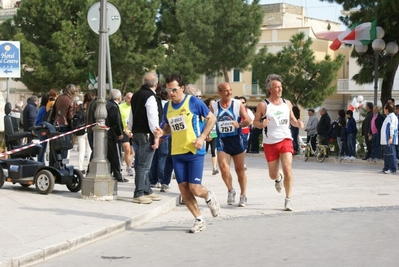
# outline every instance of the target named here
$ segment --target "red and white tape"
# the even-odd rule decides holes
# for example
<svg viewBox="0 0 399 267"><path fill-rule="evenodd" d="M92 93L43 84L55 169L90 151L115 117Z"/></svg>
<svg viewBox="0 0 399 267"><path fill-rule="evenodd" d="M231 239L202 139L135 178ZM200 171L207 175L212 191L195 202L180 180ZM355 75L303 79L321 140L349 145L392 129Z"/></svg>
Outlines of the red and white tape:
<svg viewBox="0 0 399 267"><path fill-rule="evenodd" d="M59 138L76 132L93 126L97 124L98 123L94 123L92 124L83 126L71 131L63 133L60 133L60 134L41 141L36 143L34 143L9 151L5 152L0 154L0 158L7 156L5 155L10 155L27 149L31 147L36 146L39 144L50 141L50 140L54 140ZM108 127L100 125L102 128L109 129Z"/></svg>

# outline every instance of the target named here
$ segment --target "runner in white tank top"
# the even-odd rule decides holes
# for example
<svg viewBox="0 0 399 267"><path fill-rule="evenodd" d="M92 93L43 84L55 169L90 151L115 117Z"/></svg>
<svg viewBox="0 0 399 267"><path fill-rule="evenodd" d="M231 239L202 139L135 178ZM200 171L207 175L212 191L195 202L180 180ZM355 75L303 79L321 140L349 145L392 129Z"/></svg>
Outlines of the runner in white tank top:
<svg viewBox="0 0 399 267"><path fill-rule="evenodd" d="M292 106L291 102L282 98L282 79L280 75L272 74L266 78L266 89L271 96L265 101L260 102L257 107L255 118L253 124L255 128L263 129L263 147L268 166L270 179L275 180L275 189L280 193L284 187L286 194L284 209L286 211L292 211L291 198L290 200L293 185L292 162L293 147L291 135L289 129L289 125L291 124L299 128L303 128L303 122L296 119L292 111ZM281 160L283 175L280 173L279 166Z"/></svg>

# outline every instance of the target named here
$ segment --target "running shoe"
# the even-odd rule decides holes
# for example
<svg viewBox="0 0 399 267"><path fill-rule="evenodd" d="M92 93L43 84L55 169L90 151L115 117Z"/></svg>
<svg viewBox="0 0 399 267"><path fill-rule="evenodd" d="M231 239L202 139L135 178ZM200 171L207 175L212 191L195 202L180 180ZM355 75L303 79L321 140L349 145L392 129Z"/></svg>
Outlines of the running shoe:
<svg viewBox="0 0 399 267"><path fill-rule="evenodd" d="M217 217L219 214L220 210L220 206L214 194L210 191L208 191L208 195L209 193L211 197L210 199L207 203L207 204L210 209L211 213L213 217Z"/></svg>
<svg viewBox="0 0 399 267"><path fill-rule="evenodd" d="M285 198L284 212L285 211L291 211L293 210L291 202L289 198Z"/></svg>
<svg viewBox="0 0 399 267"><path fill-rule="evenodd" d="M205 220L198 220L196 219L193 226L190 230L190 233L197 233L206 229L206 225Z"/></svg>
<svg viewBox="0 0 399 267"><path fill-rule="evenodd" d="M229 205L233 205L235 202L236 191L233 189L229 191L228 190L227 204Z"/></svg>
<svg viewBox="0 0 399 267"><path fill-rule="evenodd" d="M213 169L212 175L217 175L219 172L219 170L215 168L216 169Z"/></svg>
<svg viewBox="0 0 399 267"><path fill-rule="evenodd" d="M275 187L277 192L280 193L281 193L281 192L283 188L283 177L281 173L279 174L280 176L280 181L275 180Z"/></svg>
<svg viewBox="0 0 399 267"><path fill-rule="evenodd" d="M239 202L238 207L245 207L247 202L247 197L245 195L241 195L240 197L240 201Z"/></svg>
<svg viewBox="0 0 399 267"><path fill-rule="evenodd" d="M134 175L133 168L129 167L127 169L128 176L133 176Z"/></svg>
<svg viewBox="0 0 399 267"><path fill-rule="evenodd" d="M170 187L170 186L166 184L162 184L161 187L160 192L165 192L169 191Z"/></svg>
<svg viewBox="0 0 399 267"><path fill-rule="evenodd" d="M161 184L159 182L155 184L151 184L150 187L153 188L161 188Z"/></svg>

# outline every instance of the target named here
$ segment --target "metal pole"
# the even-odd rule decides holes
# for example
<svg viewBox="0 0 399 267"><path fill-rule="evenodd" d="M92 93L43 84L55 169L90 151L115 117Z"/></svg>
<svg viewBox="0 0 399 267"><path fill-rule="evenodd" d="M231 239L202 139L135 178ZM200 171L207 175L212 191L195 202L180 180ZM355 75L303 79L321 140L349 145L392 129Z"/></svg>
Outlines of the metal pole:
<svg viewBox="0 0 399 267"><path fill-rule="evenodd" d="M111 61L110 51L109 38L109 34L107 33L106 43L107 51L107 65L108 79L109 87L109 91L110 93L113 88L112 72Z"/></svg>
<svg viewBox="0 0 399 267"><path fill-rule="evenodd" d="M100 5L100 18L99 41L99 59L98 74L99 72L98 79L98 94L100 99L105 99L105 95L106 73L106 45L107 39L106 41L107 35L107 0L101 0Z"/></svg>
<svg viewBox="0 0 399 267"><path fill-rule="evenodd" d="M6 102L10 102L10 92L9 83L9 79L7 76L6 81L6 85L7 93Z"/></svg>
<svg viewBox="0 0 399 267"><path fill-rule="evenodd" d="M100 5L99 45L98 88L98 92L97 107L94 115L98 124L93 129L93 135L94 139L93 148L93 158L90 163L89 172L83 180L82 187L82 196L87 199L110 200L116 199L117 195L117 186L110 173L109 167L109 163L107 160L107 137L106 130L99 125L105 125L105 121L107 117L106 102L106 67L107 45L107 0L101 0Z"/></svg>
<svg viewBox="0 0 399 267"><path fill-rule="evenodd" d="M377 52L375 52L375 61L374 78L374 106L377 106L377 100L378 84L378 78L379 76L378 71L378 67L379 53Z"/></svg>

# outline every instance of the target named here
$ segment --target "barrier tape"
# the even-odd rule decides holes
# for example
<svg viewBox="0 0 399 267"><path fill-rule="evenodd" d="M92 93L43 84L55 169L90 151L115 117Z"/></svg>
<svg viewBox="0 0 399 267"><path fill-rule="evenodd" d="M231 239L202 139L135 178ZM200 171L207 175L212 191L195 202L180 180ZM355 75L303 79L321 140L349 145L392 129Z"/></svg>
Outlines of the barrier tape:
<svg viewBox="0 0 399 267"><path fill-rule="evenodd" d="M63 133L60 133L60 134L38 142L37 143L33 143L20 148L14 149L10 151L6 151L6 152L0 154L0 158L7 156L5 155L10 155L27 149L31 147L36 146L45 142L46 142L57 139L64 136L68 135L87 128L92 127L98 123L91 123L93 124L83 126L71 131ZM100 125L103 128L107 130L109 129L109 127Z"/></svg>

